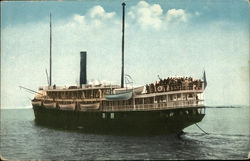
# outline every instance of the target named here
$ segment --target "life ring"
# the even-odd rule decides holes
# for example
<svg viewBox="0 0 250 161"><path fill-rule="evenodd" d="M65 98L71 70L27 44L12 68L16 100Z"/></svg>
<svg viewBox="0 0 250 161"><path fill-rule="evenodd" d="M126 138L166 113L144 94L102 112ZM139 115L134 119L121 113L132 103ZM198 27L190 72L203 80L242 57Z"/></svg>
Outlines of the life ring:
<svg viewBox="0 0 250 161"><path fill-rule="evenodd" d="M163 86L158 86L157 89L158 92L162 92L163 90Z"/></svg>

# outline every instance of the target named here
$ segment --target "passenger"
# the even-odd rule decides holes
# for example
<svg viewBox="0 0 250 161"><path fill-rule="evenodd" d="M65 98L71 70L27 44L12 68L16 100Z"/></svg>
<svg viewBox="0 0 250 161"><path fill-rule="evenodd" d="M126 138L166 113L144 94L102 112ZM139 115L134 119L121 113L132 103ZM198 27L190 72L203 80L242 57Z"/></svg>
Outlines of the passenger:
<svg viewBox="0 0 250 161"><path fill-rule="evenodd" d="M152 82L150 85L150 93L154 93L154 84Z"/></svg>
<svg viewBox="0 0 250 161"><path fill-rule="evenodd" d="M160 80L158 83L157 81L148 85L146 85L146 89L147 93L151 93L156 92L159 86L163 86L164 91L168 91L183 90L198 90L202 88L202 82L199 78L198 80L194 79L191 77L169 77L166 79L161 79L158 74L158 76Z"/></svg>
<svg viewBox="0 0 250 161"><path fill-rule="evenodd" d="M146 88L146 93L150 93L149 86L147 83Z"/></svg>

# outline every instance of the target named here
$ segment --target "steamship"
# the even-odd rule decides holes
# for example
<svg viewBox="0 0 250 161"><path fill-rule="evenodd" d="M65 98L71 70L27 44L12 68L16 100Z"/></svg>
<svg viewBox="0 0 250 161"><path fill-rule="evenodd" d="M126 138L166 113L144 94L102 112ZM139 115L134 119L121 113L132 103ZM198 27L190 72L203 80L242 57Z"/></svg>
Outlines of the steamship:
<svg viewBox="0 0 250 161"><path fill-rule="evenodd" d="M39 87L38 91L32 91L36 93L32 103L33 109L35 116L35 122L40 125L73 129L80 129L86 132L95 133L117 134L148 135L176 133L180 133L185 128L196 123L201 121L205 115L205 109L203 95L206 85L205 72L203 80L184 77L178 77L161 79L152 83L136 87L125 85L133 83L133 79L128 75L124 75L124 30L125 8L125 3L123 3L122 30L122 62L121 85L101 84L87 84L87 51L80 52L80 85L75 86L63 87L52 85L51 76L51 49L50 52L50 77L49 86ZM51 39L51 15L50 17L50 41Z"/></svg>

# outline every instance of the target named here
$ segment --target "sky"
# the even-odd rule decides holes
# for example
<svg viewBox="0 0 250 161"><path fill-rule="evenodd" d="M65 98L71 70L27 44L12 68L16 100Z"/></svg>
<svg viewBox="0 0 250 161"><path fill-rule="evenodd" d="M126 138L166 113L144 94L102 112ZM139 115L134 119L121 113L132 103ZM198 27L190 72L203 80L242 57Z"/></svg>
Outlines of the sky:
<svg viewBox="0 0 250 161"><path fill-rule="evenodd" d="M135 85L143 85L159 80L158 75L162 78L174 76L189 76L200 79L205 69L208 85L204 93L206 105L249 105L249 3L245 0L161 0L157 1L153 0L126 0L125 22L125 74L129 74L133 79ZM1 107L12 107L16 108L31 106L31 100L35 96L18 88L23 86L36 91L39 86L47 86L46 68L49 72L49 14L52 13L52 83L58 86L75 85L79 83L80 67L80 51L87 51L87 78L89 82L97 81L105 81L114 84L120 84L121 63L122 17L122 0L87 0L83 1L33 1L19 2L9 1L1 2Z"/></svg>

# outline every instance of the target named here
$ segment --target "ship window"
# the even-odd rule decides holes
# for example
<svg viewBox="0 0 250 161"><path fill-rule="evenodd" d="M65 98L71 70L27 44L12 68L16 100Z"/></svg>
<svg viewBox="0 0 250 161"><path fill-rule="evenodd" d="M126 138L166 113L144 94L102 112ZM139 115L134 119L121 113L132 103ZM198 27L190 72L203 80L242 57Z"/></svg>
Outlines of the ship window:
<svg viewBox="0 0 250 161"><path fill-rule="evenodd" d="M133 103L131 98L130 100L129 98L128 102L130 102L127 104L131 105Z"/></svg>
<svg viewBox="0 0 250 161"><path fill-rule="evenodd" d="M102 118L105 118L106 117L105 113L102 113Z"/></svg>
<svg viewBox="0 0 250 161"><path fill-rule="evenodd" d="M113 119L114 119L114 113L111 113L110 118Z"/></svg>
<svg viewBox="0 0 250 161"><path fill-rule="evenodd" d="M192 97L194 96L190 93L190 94L187 96L191 98Z"/></svg>
<svg viewBox="0 0 250 161"><path fill-rule="evenodd" d="M139 104L138 97L137 99L136 97L135 102L136 105Z"/></svg>
<svg viewBox="0 0 250 161"><path fill-rule="evenodd" d="M181 98L181 94L177 94L177 98Z"/></svg>

